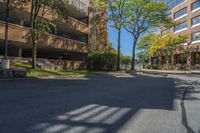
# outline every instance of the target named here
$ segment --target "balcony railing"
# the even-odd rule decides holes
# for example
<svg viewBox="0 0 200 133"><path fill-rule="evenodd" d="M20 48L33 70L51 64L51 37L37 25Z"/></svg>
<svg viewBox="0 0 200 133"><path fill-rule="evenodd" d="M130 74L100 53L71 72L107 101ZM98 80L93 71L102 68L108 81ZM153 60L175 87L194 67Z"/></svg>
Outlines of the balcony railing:
<svg viewBox="0 0 200 133"><path fill-rule="evenodd" d="M88 13L88 5L87 5L80 0L69 0L69 5L71 5L75 7L80 10L85 11L83 12Z"/></svg>
<svg viewBox="0 0 200 133"><path fill-rule="evenodd" d="M52 11L47 9L47 11L43 17L48 20L55 22L60 22L58 23L54 23L57 24L61 24L72 29L85 34L88 34L88 24L81 21L73 17L70 17L69 15L68 19L60 19L59 15ZM71 0L67 1L72 4L71 5L75 8L80 8L78 9L84 12L82 13L88 12L88 11L87 7L88 8L87 4L84 3L79 0ZM18 15L26 12L30 13L30 6L31 8L30 2L26 7L22 8L19 8L19 11L15 11L17 12L13 11L9 14L13 15L13 13L14 12L14 14L18 14L15 16L18 17ZM0 0L0 2L1 4L5 2L4 0ZM41 15L40 13L39 15ZM13 19L15 19L14 17Z"/></svg>
<svg viewBox="0 0 200 133"><path fill-rule="evenodd" d="M52 34L48 34L50 35L46 37L42 37L40 40L40 46L50 47L54 48L61 49L69 51L84 53L87 53L87 43L82 42L75 40L60 36ZM29 34L30 29L25 27L14 24L9 23L9 37L8 37L10 41L17 42L24 44L30 44L29 39L27 35ZM5 23L1 21L0 22L0 39L3 40L4 38Z"/></svg>

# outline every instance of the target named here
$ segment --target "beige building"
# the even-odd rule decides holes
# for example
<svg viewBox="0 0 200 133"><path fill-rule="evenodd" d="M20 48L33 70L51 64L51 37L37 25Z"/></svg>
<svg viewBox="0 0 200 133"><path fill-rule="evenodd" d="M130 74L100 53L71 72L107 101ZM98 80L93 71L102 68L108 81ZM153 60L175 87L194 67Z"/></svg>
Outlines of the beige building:
<svg viewBox="0 0 200 133"><path fill-rule="evenodd" d="M38 48L38 52L37 57L39 60L46 59L55 65L61 64L61 68L72 67L78 68L82 65L86 64L88 54L95 51L102 52L106 51L107 45L107 17L106 12L93 7L89 0L69 0L68 7L67 6L69 18L67 19L60 19L56 13L50 11L45 14L44 18L52 22L56 25L56 32L50 33L47 37L41 38ZM22 8L11 7L9 19L8 52L8 56L11 58L30 59L31 55L31 45L30 40L28 36L30 29L29 23L30 13L30 4ZM0 59L3 55L3 48L5 25L5 0L0 0ZM104 23L102 26L102 21Z"/></svg>
<svg viewBox="0 0 200 133"><path fill-rule="evenodd" d="M173 18L173 20L178 23L177 24L176 26L170 29L161 29L161 34L163 35L169 32L173 32L175 36L177 36L181 34L186 34L190 35L190 37L187 41L187 43L177 45L182 47L186 50L182 50L177 49L174 54L173 60L173 64L175 65L179 64L186 65L186 64L195 68L195 66L200 66L200 1L198 0L156 0L158 1L162 1L166 2L170 10L169 12L169 16ZM186 56L183 55L185 51L189 52L190 53ZM164 54L162 58L164 61Z"/></svg>

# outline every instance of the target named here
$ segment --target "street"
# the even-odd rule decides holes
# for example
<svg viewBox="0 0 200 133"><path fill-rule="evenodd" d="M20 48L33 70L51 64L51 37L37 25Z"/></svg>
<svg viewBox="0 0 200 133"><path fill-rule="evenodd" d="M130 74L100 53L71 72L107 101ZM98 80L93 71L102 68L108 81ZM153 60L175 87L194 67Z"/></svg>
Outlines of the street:
<svg viewBox="0 0 200 133"><path fill-rule="evenodd" d="M77 78L27 79L5 80L0 80L0 133L200 133L200 76L196 75L150 75L142 74L134 75L124 74L118 75L93 75Z"/></svg>

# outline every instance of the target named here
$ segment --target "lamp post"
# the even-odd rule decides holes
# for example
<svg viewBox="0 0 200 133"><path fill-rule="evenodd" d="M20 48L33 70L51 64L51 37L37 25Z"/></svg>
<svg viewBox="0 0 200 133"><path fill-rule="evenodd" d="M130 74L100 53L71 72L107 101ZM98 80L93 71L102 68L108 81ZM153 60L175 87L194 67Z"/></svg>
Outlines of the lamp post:
<svg viewBox="0 0 200 133"><path fill-rule="evenodd" d="M8 22L9 12L10 0L7 0L6 6L6 10L5 23L5 32L4 47L4 59L2 61L2 68L5 69L9 69L10 67L10 62L7 56L8 44Z"/></svg>

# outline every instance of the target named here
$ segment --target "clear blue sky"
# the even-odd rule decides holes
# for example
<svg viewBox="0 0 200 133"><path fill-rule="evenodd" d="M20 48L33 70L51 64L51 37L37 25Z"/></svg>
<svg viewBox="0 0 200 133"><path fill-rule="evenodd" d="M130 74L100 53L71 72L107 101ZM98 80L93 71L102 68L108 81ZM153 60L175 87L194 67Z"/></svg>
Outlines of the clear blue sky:
<svg viewBox="0 0 200 133"><path fill-rule="evenodd" d="M132 54L132 50L133 38L129 33L124 30L126 29L123 29L121 35L121 51L124 55L128 55L131 56ZM117 40L118 34L116 30L114 29L109 25L109 40L113 45L114 48L117 49Z"/></svg>

